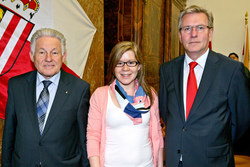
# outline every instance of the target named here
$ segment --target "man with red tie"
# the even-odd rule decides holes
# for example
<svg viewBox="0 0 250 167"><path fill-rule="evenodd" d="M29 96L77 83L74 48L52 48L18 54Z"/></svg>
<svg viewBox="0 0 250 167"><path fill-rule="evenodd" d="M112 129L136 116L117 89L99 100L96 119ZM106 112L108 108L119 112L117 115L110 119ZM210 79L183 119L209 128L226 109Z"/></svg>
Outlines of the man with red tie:
<svg viewBox="0 0 250 167"><path fill-rule="evenodd" d="M232 144L237 139L246 131L250 124L250 97L249 82L244 72L244 65L209 49L209 43L212 39L213 33L213 16L205 9L195 6L190 6L181 13L179 19L179 39L185 49L185 54L169 62L163 64L160 69L160 84L159 103L161 116L166 125L165 152L166 167L234 167L234 162Z"/></svg>

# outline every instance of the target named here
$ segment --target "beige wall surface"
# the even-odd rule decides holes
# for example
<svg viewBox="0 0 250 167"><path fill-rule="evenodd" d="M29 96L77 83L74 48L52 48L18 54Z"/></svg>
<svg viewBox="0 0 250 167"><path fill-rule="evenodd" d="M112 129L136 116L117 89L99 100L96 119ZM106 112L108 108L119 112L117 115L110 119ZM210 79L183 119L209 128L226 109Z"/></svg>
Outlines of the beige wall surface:
<svg viewBox="0 0 250 167"><path fill-rule="evenodd" d="M213 13L214 19L214 34L212 42L212 49L217 52L221 53L227 56L232 52L236 52L241 58L243 47L244 36L245 28L245 15L246 11L250 13L250 0L187 0L187 6L194 5L198 5L204 7Z"/></svg>

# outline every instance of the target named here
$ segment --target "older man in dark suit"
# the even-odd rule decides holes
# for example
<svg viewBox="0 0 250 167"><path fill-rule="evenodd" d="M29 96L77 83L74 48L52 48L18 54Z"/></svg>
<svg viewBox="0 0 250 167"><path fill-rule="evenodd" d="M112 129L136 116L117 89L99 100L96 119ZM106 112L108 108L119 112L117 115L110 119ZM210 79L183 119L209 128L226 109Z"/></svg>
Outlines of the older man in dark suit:
<svg viewBox="0 0 250 167"><path fill-rule="evenodd" d="M166 125L166 143L165 147L166 163L166 167L175 167L179 166L188 167L233 167L234 163L232 145L233 141L238 139L246 130L249 126L250 122L250 97L249 82L244 72L244 68L243 64L232 60L225 56L215 52L209 49L209 43L212 39L213 31L213 17L207 10L196 6L191 6L183 11L180 15L179 20L179 38L185 49L185 54L173 60L162 65L160 71L160 85L159 102L161 115Z"/></svg>
<svg viewBox="0 0 250 167"><path fill-rule="evenodd" d="M2 151L2 167L85 167L89 166L86 150L86 129L90 92L88 83L66 72L61 69L62 64L65 60L66 54L66 42L64 36L59 32L55 30L46 28L36 31L31 38L31 48L30 57L34 64L37 70L9 79L8 94L8 100L6 110L6 116L3 136Z"/></svg>

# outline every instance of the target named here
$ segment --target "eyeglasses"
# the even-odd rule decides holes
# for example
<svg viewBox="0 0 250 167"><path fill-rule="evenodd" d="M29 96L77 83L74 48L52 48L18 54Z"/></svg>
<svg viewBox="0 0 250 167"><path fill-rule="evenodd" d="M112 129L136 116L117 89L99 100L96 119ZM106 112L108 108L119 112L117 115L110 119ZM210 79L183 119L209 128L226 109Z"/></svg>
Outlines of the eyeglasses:
<svg viewBox="0 0 250 167"><path fill-rule="evenodd" d="M138 64L140 63L136 61L126 61L128 62L119 61L116 66L117 67L123 67L125 64L130 67L134 67Z"/></svg>
<svg viewBox="0 0 250 167"><path fill-rule="evenodd" d="M208 29L213 28L208 26L202 25L198 25L196 26L185 26L180 28L179 30L183 31L185 33L191 33L191 32L193 29L194 27L197 32L204 32L208 27Z"/></svg>

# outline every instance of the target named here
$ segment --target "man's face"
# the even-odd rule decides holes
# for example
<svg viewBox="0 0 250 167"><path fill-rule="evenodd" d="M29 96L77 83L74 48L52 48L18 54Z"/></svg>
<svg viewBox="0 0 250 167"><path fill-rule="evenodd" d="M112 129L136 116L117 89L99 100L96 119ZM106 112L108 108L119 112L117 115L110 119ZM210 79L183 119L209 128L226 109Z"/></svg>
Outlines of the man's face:
<svg viewBox="0 0 250 167"><path fill-rule="evenodd" d="M67 54L62 55L62 52L60 40L54 37L44 36L39 38L38 38L36 42L35 50L34 54L30 53L30 56L31 60L34 64L39 73L47 79L51 78L53 76L59 72L63 62L65 61L66 55Z"/></svg>
<svg viewBox="0 0 250 167"><path fill-rule="evenodd" d="M186 14L182 19L182 27L190 26L194 26L193 27L189 33L185 32L183 29L179 31L179 37L180 41L183 45L187 54L191 59L195 60L199 57L206 52L209 46L209 41L213 40L212 39L213 32L213 28L209 29L208 27L207 29L208 24L208 20L207 16L203 13L195 13L191 14ZM195 26L199 26L197 25L203 25L201 26L205 27L203 31L196 30Z"/></svg>

